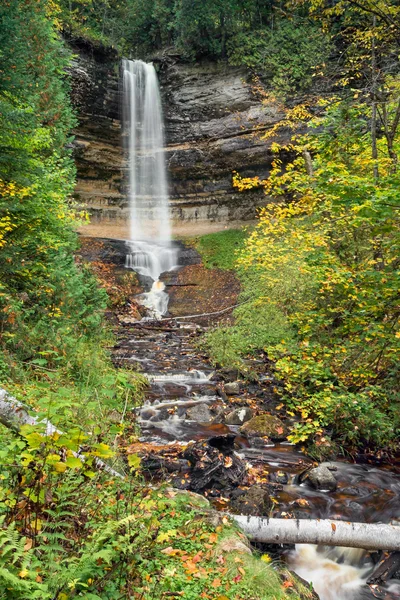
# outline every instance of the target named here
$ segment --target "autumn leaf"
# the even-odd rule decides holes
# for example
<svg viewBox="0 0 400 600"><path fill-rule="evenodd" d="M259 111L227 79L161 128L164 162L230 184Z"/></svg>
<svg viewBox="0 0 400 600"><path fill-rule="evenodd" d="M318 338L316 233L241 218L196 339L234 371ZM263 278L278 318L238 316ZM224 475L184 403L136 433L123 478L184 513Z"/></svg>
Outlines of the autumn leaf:
<svg viewBox="0 0 400 600"><path fill-rule="evenodd" d="M162 553L169 556L175 556L181 553L182 553L182 551L178 549L174 549L174 548L170 546L160 551Z"/></svg>
<svg viewBox="0 0 400 600"><path fill-rule="evenodd" d="M19 577L21 578L25 578L27 577L29 573L27 569L22 569L18 574Z"/></svg>
<svg viewBox="0 0 400 600"><path fill-rule="evenodd" d="M31 549L32 548L33 540L31 538L27 538L24 547L24 551L27 551Z"/></svg>

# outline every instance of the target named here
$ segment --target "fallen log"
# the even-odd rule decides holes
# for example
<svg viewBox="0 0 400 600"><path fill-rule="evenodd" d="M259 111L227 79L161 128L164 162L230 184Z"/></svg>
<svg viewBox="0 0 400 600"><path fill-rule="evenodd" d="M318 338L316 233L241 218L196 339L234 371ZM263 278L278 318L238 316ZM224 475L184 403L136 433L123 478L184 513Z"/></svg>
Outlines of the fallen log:
<svg viewBox="0 0 400 600"><path fill-rule="evenodd" d="M386 524L353 523L339 520L307 519L288 519L268 518L229 514L228 516L235 521L250 539L257 542L281 544L317 544L358 548L369 550L379 550L396 551L400 550L400 527Z"/></svg>
<svg viewBox="0 0 400 600"><path fill-rule="evenodd" d="M212 316L220 315L233 309L248 303L253 300L251 299L225 308L221 310L212 312L189 315L174 317L164 317L160 320L163 322L175 320L180 320Z"/></svg>
<svg viewBox="0 0 400 600"><path fill-rule="evenodd" d="M29 414L29 408L15 398L2 388L0 388L0 421L5 427L19 434L22 425L43 425L45 430L40 433L44 437L49 437L55 433L62 434L64 433L58 429L47 419L40 419ZM124 476L99 459L95 458L92 465L99 470L102 470L116 477L122 478ZM75 457L79 458L83 463L86 459L79 451L73 453Z"/></svg>

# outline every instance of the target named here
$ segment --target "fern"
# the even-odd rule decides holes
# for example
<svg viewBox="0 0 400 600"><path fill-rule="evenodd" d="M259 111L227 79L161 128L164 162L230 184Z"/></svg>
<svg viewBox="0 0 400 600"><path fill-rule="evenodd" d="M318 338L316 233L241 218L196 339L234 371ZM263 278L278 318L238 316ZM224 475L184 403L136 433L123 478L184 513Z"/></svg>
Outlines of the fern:
<svg viewBox="0 0 400 600"><path fill-rule="evenodd" d="M32 550L25 550L26 538L21 536L16 529L14 522L6 527L4 526L5 516L3 515L0 519L0 592L6 595L0 597L6 597L10 599L27 600L34 598L40 598L44 600L50 597L47 592L47 586L35 581L37 573L32 566L37 564L37 560Z"/></svg>

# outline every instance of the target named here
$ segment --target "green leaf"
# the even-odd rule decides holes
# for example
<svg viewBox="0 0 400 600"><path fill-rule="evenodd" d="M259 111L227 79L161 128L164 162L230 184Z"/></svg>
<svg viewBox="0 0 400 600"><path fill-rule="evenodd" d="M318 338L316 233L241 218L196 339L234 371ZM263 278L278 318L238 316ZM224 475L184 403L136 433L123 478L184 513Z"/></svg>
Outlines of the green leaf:
<svg viewBox="0 0 400 600"><path fill-rule="evenodd" d="M139 469L141 462L141 458L136 454L131 454L129 455L128 456L128 463L131 468L136 470Z"/></svg>
<svg viewBox="0 0 400 600"><path fill-rule="evenodd" d="M66 462L67 466L74 469L78 469L82 467L83 465L82 461L79 458L71 456L73 457L67 457Z"/></svg>

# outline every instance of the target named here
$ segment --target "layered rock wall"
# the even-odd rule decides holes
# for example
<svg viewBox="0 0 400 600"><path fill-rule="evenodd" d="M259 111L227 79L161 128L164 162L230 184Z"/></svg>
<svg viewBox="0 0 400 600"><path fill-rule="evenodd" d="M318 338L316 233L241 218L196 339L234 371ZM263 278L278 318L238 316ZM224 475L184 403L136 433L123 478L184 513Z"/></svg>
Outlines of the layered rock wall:
<svg viewBox="0 0 400 600"><path fill-rule="evenodd" d="M266 142L260 139L260 134L282 118L282 114L273 106L264 105L254 95L245 70L214 63L184 64L176 57L165 55L155 59L159 75L165 120L166 154L171 200L172 215L176 233L195 233L219 228L255 218L256 208L267 201L261 189L239 194L232 186L232 171L236 169L243 175L266 177L271 163L271 155ZM75 156L78 172L76 198L92 215L91 225L85 227L87 233L102 231L106 237L127 237L129 212L124 191L124 160L121 142L119 62L114 54L95 52L89 48L76 48L77 57L71 71L73 87L72 97L79 113L79 125L75 132Z"/></svg>

